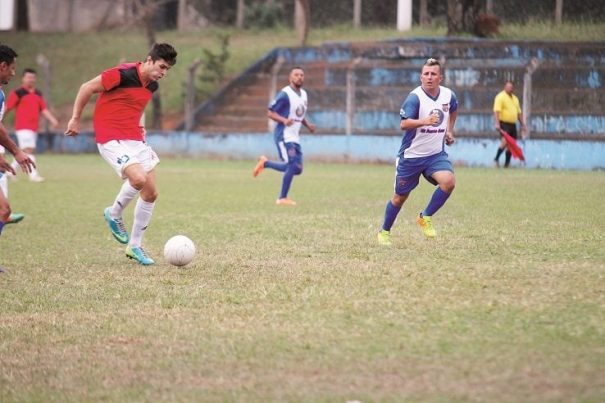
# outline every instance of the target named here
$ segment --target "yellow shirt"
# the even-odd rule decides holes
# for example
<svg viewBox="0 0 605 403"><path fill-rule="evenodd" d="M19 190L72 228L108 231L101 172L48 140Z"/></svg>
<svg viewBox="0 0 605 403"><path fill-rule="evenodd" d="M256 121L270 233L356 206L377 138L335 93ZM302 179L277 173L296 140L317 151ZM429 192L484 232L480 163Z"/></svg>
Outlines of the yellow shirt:
<svg viewBox="0 0 605 403"><path fill-rule="evenodd" d="M503 122L510 123L516 123L518 119L519 114L521 114L521 111L519 99L513 94L509 95L503 90L495 97L494 102L493 111L499 113L499 120Z"/></svg>

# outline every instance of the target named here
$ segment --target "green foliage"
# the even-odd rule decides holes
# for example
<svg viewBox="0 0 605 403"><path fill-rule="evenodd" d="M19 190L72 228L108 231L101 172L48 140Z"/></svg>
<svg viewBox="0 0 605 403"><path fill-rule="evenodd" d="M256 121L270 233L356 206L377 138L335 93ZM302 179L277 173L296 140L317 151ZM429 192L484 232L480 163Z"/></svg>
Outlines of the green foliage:
<svg viewBox="0 0 605 403"><path fill-rule="evenodd" d="M229 44L230 34L222 33L217 35L220 47L219 52L214 52L208 49L202 49L203 55L203 59L199 76L198 96L202 99L204 99L211 95L219 84L224 80L225 76L227 63L230 57Z"/></svg>
<svg viewBox="0 0 605 403"><path fill-rule="evenodd" d="M144 243L157 265L142 268L123 257L123 248L110 235L101 213L118 191L121 182L98 155L57 156L40 155L37 161L47 182L36 186L24 180L9 184L12 208L27 215L22 223L5 227L0 240L0 263L8 271L0 276L0 401L28 401L251 401L394 401L603 401L605 390L602 380L605 344L604 243L605 216L600 208L605 197L605 176L600 172L570 172L457 168L457 190L434 218L438 239L424 240L413 219L427 202L434 188L423 181L406 203L393 230L393 248L381 248L374 240L392 190L393 170L390 165L344 165L307 162L304 174L294 180L291 196L299 203L294 209L275 206L281 175L268 170L255 179L250 176L254 161L218 161L163 158L156 172L160 194ZM180 270L164 263L161 254L165 240L181 232L195 241L199 251L193 264ZM132 204L124 217L132 224Z"/></svg>
<svg viewBox="0 0 605 403"><path fill-rule="evenodd" d="M281 3L254 3L247 6L245 10L245 24L247 28L254 28L267 29L274 28L279 25L281 25L283 18L283 8Z"/></svg>

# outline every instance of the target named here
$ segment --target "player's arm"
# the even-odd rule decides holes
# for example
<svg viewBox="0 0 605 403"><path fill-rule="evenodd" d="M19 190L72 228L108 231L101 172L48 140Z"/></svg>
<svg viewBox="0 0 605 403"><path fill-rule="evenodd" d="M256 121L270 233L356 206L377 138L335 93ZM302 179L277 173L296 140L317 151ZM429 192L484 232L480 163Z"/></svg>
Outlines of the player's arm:
<svg viewBox="0 0 605 403"><path fill-rule="evenodd" d="M273 120L278 123L284 124L286 126L291 126L294 122L294 120L287 117L282 116L283 113L287 116L290 109L289 99L286 93L281 90L276 97L271 103L268 108L267 113L267 117ZM279 113L282 112L282 114Z"/></svg>
<svg viewBox="0 0 605 403"><path fill-rule="evenodd" d="M494 115L494 121L495 121L494 125L495 129L499 132L501 128L500 127L500 121L501 103L498 95L495 97L493 109Z"/></svg>
<svg viewBox="0 0 605 403"><path fill-rule="evenodd" d="M50 122L51 126L51 127L55 128L57 127L59 123L55 116L47 109L43 109L41 113L44 117L46 119Z"/></svg>
<svg viewBox="0 0 605 403"><path fill-rule="evenodd" d="M432 114L424 118L420 119L419 116L420 102L418 97L414 94L410 94L401 106L400 113L401 120L400 125L401 130L412 130L420 127L434 124L439 121L439 117Z"/></svg>
<svg viewBox="0 0 605 403"><path fill-rule="evenodd" d="M455 124L457 117L457 110L449 113L449 118L446 133L445 141L448 146L452 145L455 141L455 135L454 130Z"/></svg>
<svg viewBox="0 0 605 403"><path fill-rule="evenodd" d="M310 122L305 118L302 120L302 124L308 128L311 133L315 133L316 127L316 125Z"/></svg>
<svg viewBox="0 0 605 403"><path fill-rule="evenodd" d="M71 119L70 119L65 135L72 136L79 134L80 130L80 120L83 109L89 101L93 94L105 91L102 81L101 75L98 76L87 82L81 85L75 100Z"/></svg>
<svg viewBox="0 0 605 403"><path fill-rule="evenodd" d="M4 146L6 150L10 152L21 167L24 172L29 173L35 166L35 164L28 155L23 152L10 138L8 132L3 124L0 121L0 145ZM15 171L11 168L7 168L3 166L4 170L7 170L15 175Z"/></svg>

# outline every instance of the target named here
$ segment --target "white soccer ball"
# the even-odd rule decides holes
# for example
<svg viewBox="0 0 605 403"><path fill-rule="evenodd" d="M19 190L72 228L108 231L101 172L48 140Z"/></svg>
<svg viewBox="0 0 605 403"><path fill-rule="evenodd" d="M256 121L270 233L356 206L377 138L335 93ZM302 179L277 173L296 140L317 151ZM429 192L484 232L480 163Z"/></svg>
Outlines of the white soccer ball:
<svg viewBox="0 0 605 403"><path fill-rule="evenodd" d="M196 252L196 248L192 240L183 235L176 235L169 239L164 246L164 259L170 264L176 266L184 266L190 263L193 259Z"/></svg>

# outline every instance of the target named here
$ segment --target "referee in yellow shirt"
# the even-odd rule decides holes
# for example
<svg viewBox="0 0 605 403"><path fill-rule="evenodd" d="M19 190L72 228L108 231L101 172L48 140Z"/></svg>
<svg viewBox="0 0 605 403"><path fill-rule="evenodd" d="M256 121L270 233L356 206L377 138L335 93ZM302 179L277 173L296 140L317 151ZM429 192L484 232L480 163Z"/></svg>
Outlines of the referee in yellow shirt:
<svg viewBox="0 0 605 403"><path fill-rule="evenodd" d="M502 91L495 96L493 109L495 121L495 127L500 133L500 128L517 140L517 131L516 122L519 121L521 125L521 134L524 139L526 132L526 127L518 97L514 93L514 83L507 80ZM501 134L501 141L495 159L496 166L500 167L499 160L502 152L506 150L505 159L505 168L509 167L511 157L511 153L508 148L505 138Z"/></svg>

